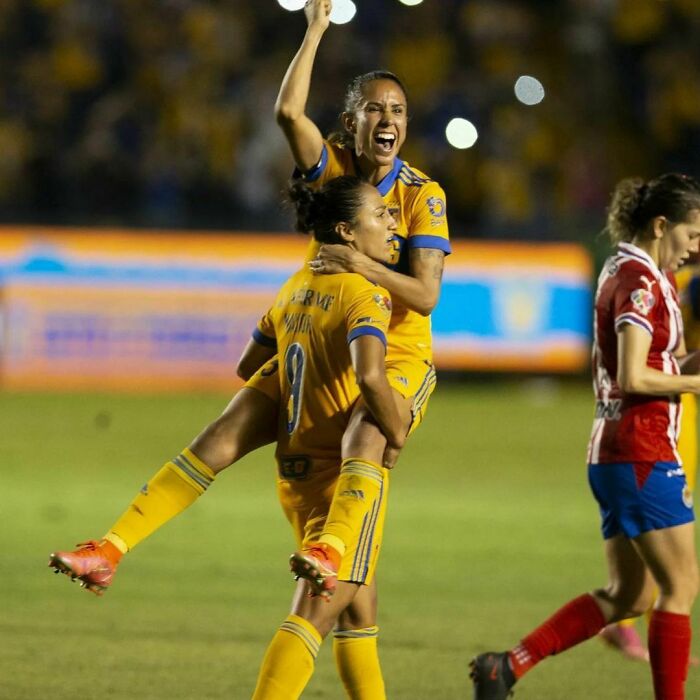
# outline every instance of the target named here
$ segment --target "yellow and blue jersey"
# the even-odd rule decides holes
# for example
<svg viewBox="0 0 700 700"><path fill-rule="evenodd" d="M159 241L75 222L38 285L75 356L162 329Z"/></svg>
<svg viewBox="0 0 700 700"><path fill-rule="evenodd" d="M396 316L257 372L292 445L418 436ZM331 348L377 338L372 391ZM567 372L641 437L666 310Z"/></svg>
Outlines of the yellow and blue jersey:
<svg viewBox="0 0 700 700"><path fill-rule="evenodd" d="M451 251L446 213L446 199L443 189L422 172L396 157L392 170L377 184L377 188L397 222L397 231L394 237L394 255L388 267L404 274L409 274L409 250L416 248L429 248L443 251L447 256ZM394 357L407 355L432 361L432 345L429 319L395 301L388 336L388 355ZM354 150L325 142L319 163L315 167L301 175L307 183L319 187L329 180L344 175L357 175L359 171L356 166ZM315 241L311 242L306 260L313 259L316 255L319 244Z"/></svg>
<svg viewBox="0 0 700 700"><path fill-rule="evenodd" d="M379 338L386 346L391 310L391 302L387 291L356 274L314 275L306 266L291 277L282 287L273 306L260 321L253 337L260 343L277 348L279 363L278 374L281 393L281 406L277 453L279 461L297 455L319 458L337 458L353 405L360 394L351 362L349 344L360 336L369 334Z"/></svg>
<svg viewBox="0 0 700 700"><path fill-rule="evenodd" d="M683 318L684 335L688 352L700 350L700 264L682 266L675 274L675 280L680 300L680 305ZM681 399L682 414L678 449L688 484L692 492L695 486L697 473L698 452L697 397L693 394L682 394Z"/></svg>

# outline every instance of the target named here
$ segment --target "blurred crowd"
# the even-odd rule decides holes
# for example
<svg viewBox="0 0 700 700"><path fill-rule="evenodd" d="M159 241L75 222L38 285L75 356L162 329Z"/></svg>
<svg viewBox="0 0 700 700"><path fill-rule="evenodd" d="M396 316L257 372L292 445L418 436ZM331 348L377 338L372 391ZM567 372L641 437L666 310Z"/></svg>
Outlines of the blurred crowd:
<svg viewBox="0 0 700 700"><path fill-rule="evenodd" d="M319 51L308 112L326 132L336 128L345 86L354 75L382 66L399 74L408 87L411 122L403 157L441 182L447 192L452 236L575 240L599 231L608 195L615 180L632 173L646 176L672 169L700 175L700 2L696 0L429 0L410 8L394 0L355 0L359 11L351 23L330 28ZM305 31L304 13L285 11L273 0L3 0L0 4L0 221L9 222L271 230L287 230L290 222L279 196L293 165L272 113L279 82ZM479 139L470 150L455 150L447 144L443 130L452 116L468 117L478 129ZM520 74L537 76L547 92L541 104L527 107L514 99L513 84Z"/></svg>

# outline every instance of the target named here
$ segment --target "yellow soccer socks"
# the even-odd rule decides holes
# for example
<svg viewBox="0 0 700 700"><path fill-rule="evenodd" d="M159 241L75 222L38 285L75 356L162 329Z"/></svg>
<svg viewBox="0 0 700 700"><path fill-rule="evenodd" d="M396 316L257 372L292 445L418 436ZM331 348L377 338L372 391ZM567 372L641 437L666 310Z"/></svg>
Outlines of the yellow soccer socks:
<svg viewBox="0 0 700 700"><path fill-rule="evenodd" d="M386 470L378 464L364 460L349 458L343 461L325 526L319 542L329 545L343 555L347 546L361 530L363 521L370 507L378 497L382 489Z"/></svg>
<svg viewBox="0 0 700 700"><path fill-rule="evenodd" d="M345 689L350 700L385 700L386 696L384 683L379 662L377 643L378 626L374 626L365 629L343 630L334 631L333 649L337 668Z"/></svg>
<svg viewBox="0 0 700 700"><path fill-rule="evenodd" d="M187 508L205 491L215 478L215 473L186 447L183 452L163 466L144 486L125 512L110 529L104 538L124 553L131 549L166 522Z"/></svg>
<svg viewBox="0 0 700 700"><path fill-rule="evenodd" d="M322 638L314 626L302 617L292 614L284 621L268 646L259 674L256 688L252 700L295 700L300 696L311 677Z"/></svg>

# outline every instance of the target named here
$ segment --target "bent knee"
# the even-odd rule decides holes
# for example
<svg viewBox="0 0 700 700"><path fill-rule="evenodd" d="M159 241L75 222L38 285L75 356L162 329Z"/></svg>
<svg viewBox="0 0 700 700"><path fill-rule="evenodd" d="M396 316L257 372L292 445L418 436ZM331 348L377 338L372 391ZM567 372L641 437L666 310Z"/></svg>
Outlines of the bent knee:
<svg viewBox="0 0 700 700"><path fill-rule="evenodd" d="M645 586L641 589L638 587L630 587L612 584L603 589L594 593L599 598L606 601L612 609L613 619L617 620L632 617L638 617L644 614L653 606L655 598L655 592L653 586L649 585Z"/></svg>

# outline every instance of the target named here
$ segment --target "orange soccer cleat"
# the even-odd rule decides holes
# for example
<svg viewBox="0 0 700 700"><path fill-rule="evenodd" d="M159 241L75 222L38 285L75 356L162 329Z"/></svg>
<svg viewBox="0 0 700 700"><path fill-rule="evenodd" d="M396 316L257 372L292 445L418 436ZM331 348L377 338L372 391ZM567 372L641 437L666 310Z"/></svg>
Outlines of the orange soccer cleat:
<svg viewBox="0 0 700 700"><path fill-rule="evenodd" d="M74 551L58 551L51 554L48 565L54 569L56 573L63 573L69 576L72 581L79 580L82 587L101 597L112 581L122 553L108 541L98 542L90 539L90 541L78 544L78 549Z"/></svg>
<svg viewBox="0 0 700 700"><path fill-rule="evenodd" d="M331 546L325 543L318 543L291 555L290 560L290 568L296 579L305 579L309 584L311 596L320 596L328 601L335 591L337 583L337 574L341 559L340 553Z"/></svg>

